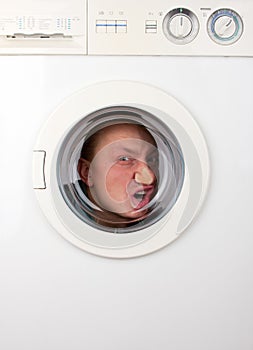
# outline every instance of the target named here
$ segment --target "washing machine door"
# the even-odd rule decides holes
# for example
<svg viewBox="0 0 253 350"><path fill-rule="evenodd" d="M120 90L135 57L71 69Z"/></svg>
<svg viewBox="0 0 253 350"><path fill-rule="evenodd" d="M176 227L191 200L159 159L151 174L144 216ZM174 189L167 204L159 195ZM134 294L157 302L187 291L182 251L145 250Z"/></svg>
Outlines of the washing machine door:
<svg viewBox="0 0 253 350"><path fill-rule="evenodd" d="M113 81L90 86L70 96L51 116L40 133L34 151L33 171L34 187L40 205L47 218L56 230L69 241L80 248L94 254L108 257L123 258L144 255L157 250L176 239L192 221L200 209L207 191L209 178L209 160L207 148L204 138L197 124L187 110L176 100L160 89L141 83L125 81Z"/></svg>

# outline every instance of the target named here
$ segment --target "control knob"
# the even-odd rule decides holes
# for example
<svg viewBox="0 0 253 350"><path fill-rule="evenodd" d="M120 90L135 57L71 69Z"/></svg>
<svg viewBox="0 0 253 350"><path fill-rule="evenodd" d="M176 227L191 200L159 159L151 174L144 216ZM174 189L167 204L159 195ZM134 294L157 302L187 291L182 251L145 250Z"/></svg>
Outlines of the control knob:
<svg viewBox="0 0 253 350"><path fill-rule="evenodd" d="M210 17L208 21L207 27L208 33L212 40L217 43L223 45L227 45L235 43L241 37L243 30L243 23L241 18L235 11L228 9L221 9L214 12Z"/></svg>
<svg viewBox="0 0 253 350"><path fill-rule="evenodd" d="M176 44L186 44L190 42L195 38L198 33L199 29L199 23L197 18L194 13L187 9L182 8L178 8L169 12L165 17L163 23L163 31L166 37L172 42Z"/></svg>

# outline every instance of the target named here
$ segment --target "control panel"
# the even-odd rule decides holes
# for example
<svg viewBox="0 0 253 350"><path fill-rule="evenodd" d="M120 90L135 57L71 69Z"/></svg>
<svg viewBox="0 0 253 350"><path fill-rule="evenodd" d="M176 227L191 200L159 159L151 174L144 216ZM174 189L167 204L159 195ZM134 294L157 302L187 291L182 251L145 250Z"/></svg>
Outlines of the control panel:
<svg viewBox="0 0 253 350"><path fill-rule="evenodd" d="M253 23L252 19L253 5L253 0L192 0L188 1L168 0L142 0L138 1L132 0L89 0L88 5L88 53L92 55L108 54L125 55L171 55L210 56L253 56Z"/></svg>
<svg viewBox="0 0 253 350"><path fill-rule="evenodd" d="M0 0L1 9L0 14L0 54L70 54L93 55L145 55L208 56L253 56L253 22L251 18L253 11L253 0L192 0L185 2L174 0L77 0Z"/></svg>

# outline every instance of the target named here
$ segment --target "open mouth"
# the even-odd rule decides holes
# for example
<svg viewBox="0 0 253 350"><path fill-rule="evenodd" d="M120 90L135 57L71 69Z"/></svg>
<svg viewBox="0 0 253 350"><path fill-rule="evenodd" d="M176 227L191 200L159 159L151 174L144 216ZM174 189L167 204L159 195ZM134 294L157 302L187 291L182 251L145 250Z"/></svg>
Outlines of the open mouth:
<svg viewBox="0 0 253 350"><path fill-rule="evenodd" d="M154 186L145 186L145 187L138 191L137 191L131 195L131 203L135 210L138 210L142 208L147 205L150 201L152 197L152 195L154 191Z"/></svg>

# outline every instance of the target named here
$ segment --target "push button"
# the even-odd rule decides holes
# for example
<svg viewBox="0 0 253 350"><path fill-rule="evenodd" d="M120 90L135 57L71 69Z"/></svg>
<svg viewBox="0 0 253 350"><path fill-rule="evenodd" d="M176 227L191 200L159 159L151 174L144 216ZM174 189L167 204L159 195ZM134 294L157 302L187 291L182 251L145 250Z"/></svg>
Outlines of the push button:
<svg viewBox="0 0 253 350"><path fill-rule="evenodd" d="M127 33L127 21L125 20L97 20L96 23L96 33L115 33L113 34L122 33Z"/></svg>
<svg viewBox="0 0 253 350"><path fill-rule="evenodd" d="M107 21L105 20L97 20L96 23L96 32L99 33L106 33L107 31Z"/></svg>
<svg viewBox="0 0 253 350"><path fill-rule="evenodd" d="M126 33L127 31L127 21L125 20L120 20L116 21L116 32L119 33Z"/></svg>
<svg viewBox="0 0 253 350"><path fill-rule="evenodd" d="M145 32L148 33L157 33L157 21L155 20L146 20L145 25Z"/></svg>
<svg viewBox="0 0 253 350"><path fill-rule="evenodd" d="M116 33L116 21L114 20L107 20L107 25L106 23L107 29L107 33Z"/></svg>

